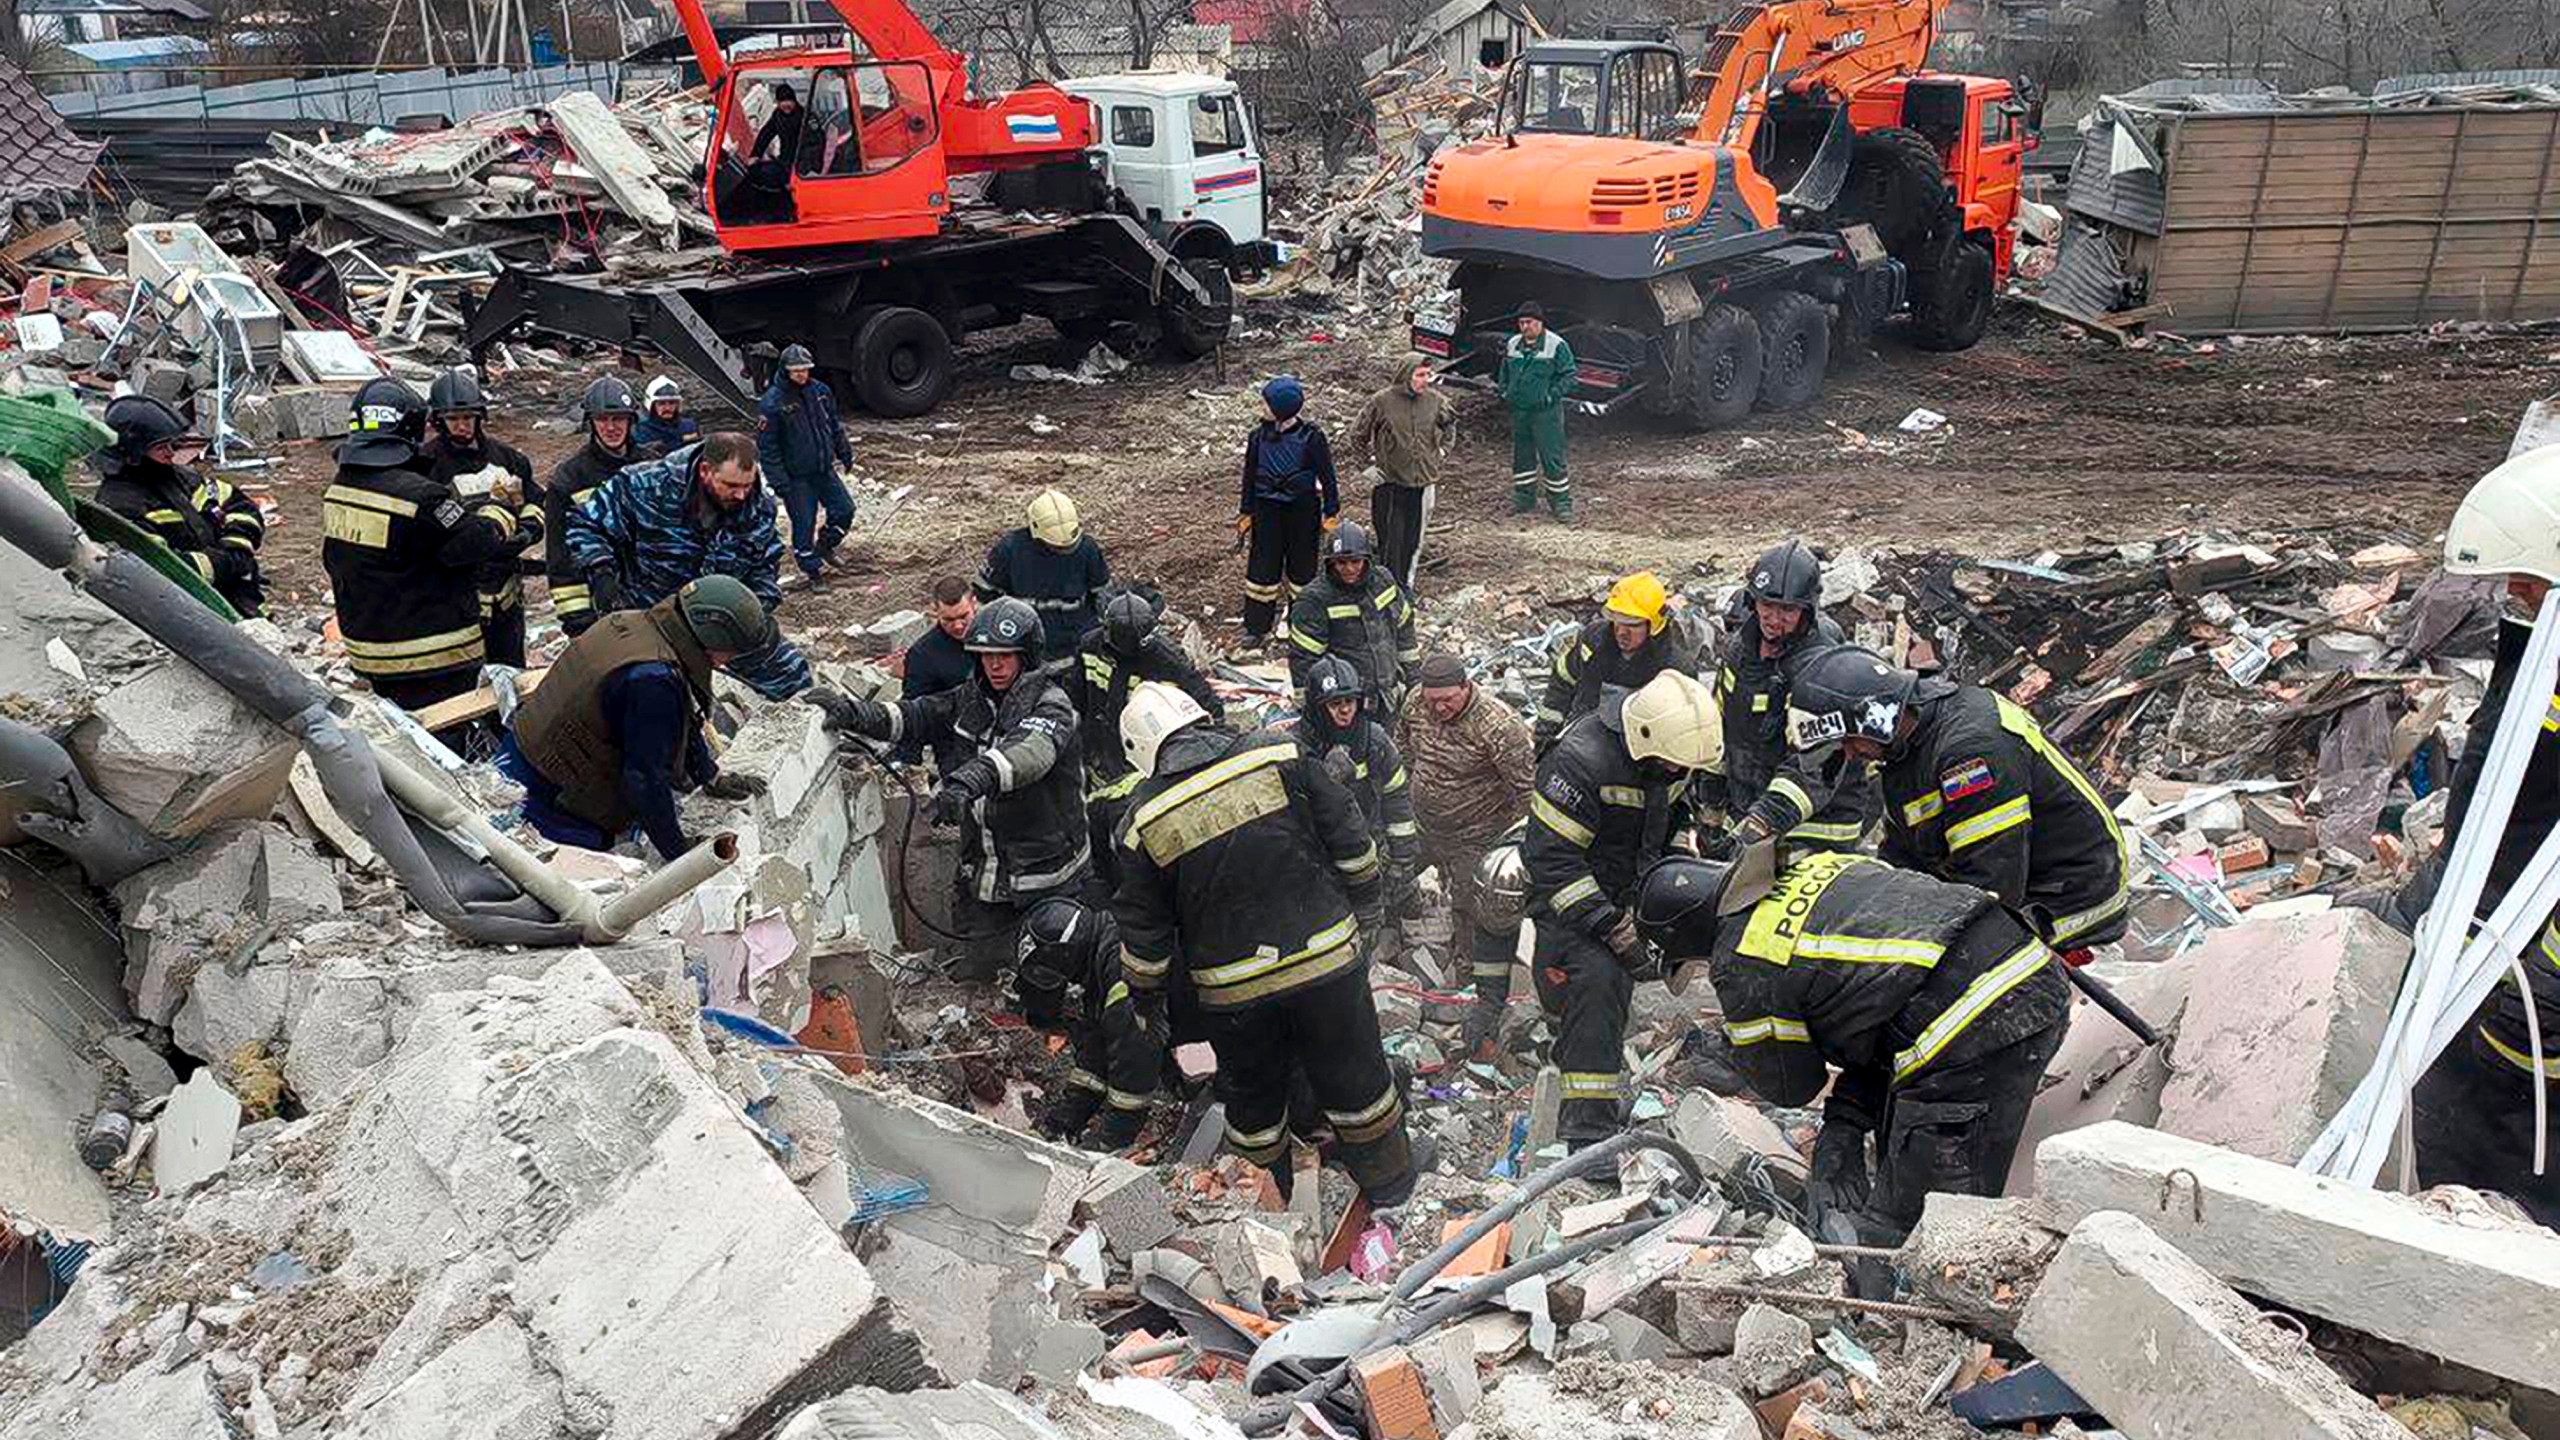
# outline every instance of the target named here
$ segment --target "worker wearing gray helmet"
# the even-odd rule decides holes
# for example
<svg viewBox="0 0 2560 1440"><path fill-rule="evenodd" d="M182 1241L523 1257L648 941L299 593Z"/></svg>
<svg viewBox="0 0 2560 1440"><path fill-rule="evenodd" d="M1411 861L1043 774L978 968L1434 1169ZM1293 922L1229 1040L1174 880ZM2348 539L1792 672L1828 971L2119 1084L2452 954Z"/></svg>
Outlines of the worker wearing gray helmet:
<svg viewBox="0 0 2560 1440"><path fill-rule="evenodd" d="M1801 762L1791 751L1787 725L1791 673L1808 657L1843 642L1841 629L1820 611L1822 572L1820 556L1801 540L1790 539L1763 553L1748 572L1715 677L1723 720L1727 769L1720 808L1741 818L1733 843L1744 846L1761 838L1762 823L1751 814L1768 791L1801 802L1806 817L1784 832L1786 844L1799 849L1853 849L1876 817L1876 784L1868 766L1848 762L1834 746ZM1812 764L1818 771L1813 785L1792 770L1796 764Z"/></svg>
<svg viewBox="0 0 2560 1440"><path fill-rule="evenodd" d="M791 344L781 352L779 370L760 399L758 445L761 468L782 499L792 527L791 546L805 586L822 584L823 570L847 535L856 509L841 472L855 457L831 388L814 374L814 357L804 345Z"/></svg>

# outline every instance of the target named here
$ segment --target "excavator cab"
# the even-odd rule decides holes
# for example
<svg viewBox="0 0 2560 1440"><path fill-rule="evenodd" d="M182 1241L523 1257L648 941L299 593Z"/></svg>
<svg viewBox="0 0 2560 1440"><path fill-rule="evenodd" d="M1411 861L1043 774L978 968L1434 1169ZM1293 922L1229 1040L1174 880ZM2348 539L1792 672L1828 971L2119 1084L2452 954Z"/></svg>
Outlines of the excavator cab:
<svg viewBox="0 0 2560 1440"><path fill-rule="evenodd" d="M1685 82L1683 62L1675 48L1656 42L1565 40L1534 43L1514 62L1504 82L1500 128L1505 135L1540 134L1603 136L1642 140L1666 140L1678 135Z"/></svg>
<svg viewBox="0 0 2560 1440"><path fill-rule="evenodd" d="M730 71L716 93L719 123L712 145L711 215L725 243L743 250L932 236L950 204L933 77L922 62L858 60L847 54L818 52L742 64Z"/></svg>

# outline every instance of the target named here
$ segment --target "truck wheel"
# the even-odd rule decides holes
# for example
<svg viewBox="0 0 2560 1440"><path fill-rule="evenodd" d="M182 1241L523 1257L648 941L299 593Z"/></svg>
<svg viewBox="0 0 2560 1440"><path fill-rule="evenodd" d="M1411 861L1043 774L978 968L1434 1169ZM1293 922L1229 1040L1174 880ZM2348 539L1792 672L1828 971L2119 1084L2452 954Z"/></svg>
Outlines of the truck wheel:
<svg viewBox="0 0 2560 1440"><path fill-rule="evenodd" d="M1889 253L1910 263L1925 244L1949 207L1944 166L1933 142L1915 130L1888 126L1858 136L1848 176L1832 216L1835 227L1863 223L1872 226Z"/></svg>
<svg viewBox="0 0 2560 1440"><path fill-rule="evenodd" d="M1689 368L1685 381L1683 409L1690 423L1702 429L1731 425L1749 414L1760 386L1762 363L1760 331L1750 311L1728 303L1714 305L1690 325Z"/></svg>
<svg viewBox="0 0 2560 1440"><path fill-rule="evenodd" d="M1213 260L1194 259L1177 262L1207 290L1211 302L1204 306L1179 289L1169 290L1161 304L1163 334L1167 342L1185 359L1195 359L1210 354L1224 339L1231 323L1234 307L1232 282L1223 264Z"/></svg>
<svg viewBox="0 0 2560 1440"><path fill-rule="evenodd" d="M864 406L872 413L891 418L913 417L931 411L947 397L954 379L950 337L928 313L904 306L881 306L861 320L852 337L856 362L855 389Z"/></svg>
<svg viewBox="0 0 2560 1440"><path fill-rule="evenodd" d="M1915 345L1924 350L1948 352L1972 348L1986 331L1993 303L1993 264L1989 246L1951 233L1933 267L1913 273L1913 334Z"/></svg>
<svg viewBox="0 0 2560 1440"><path fill-rule="evenodd" d="M1755 300L1751 307L1759 332L1761 375L1756 403L1761 410L1782 411L1800 409L1818 399L1825 383L1831 336L1827 309L1809 293L1778 289Z"/></svg>

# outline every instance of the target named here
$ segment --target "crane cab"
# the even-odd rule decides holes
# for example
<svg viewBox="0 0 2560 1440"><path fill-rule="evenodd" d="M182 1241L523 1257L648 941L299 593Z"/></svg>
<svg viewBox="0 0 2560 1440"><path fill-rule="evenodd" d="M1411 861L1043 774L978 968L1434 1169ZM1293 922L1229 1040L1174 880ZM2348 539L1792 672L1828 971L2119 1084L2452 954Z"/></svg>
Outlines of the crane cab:
<svg viewBox="0 0 2560 1440"><path fill-rule="evenodd" d="M951 203L932 74L923 62L859 60L847 51L794 53L736 64L716 92L717 122L710 152L710 209L721 240L733 250L792 248L929 236L937 232Z"/></svg>
<svg viewBox="0 0 2560 1440"><path fill-rule="evenodd" d="M1669 141L1684 135L1685 65L1677 49L1661 42L1620 40L1550 40L1531 44L1515 61L1504 80L1498 128L1503 135L1546 134L1609 136L1645 141Z"/></svg>

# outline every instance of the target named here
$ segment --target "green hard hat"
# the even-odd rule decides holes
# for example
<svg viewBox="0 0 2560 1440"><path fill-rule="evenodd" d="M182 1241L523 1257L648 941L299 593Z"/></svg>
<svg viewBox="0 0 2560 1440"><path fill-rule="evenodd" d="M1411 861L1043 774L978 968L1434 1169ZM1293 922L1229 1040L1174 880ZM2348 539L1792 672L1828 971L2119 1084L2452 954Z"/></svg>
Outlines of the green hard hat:
<svg viewBox="0 0 2560 1440"><path fill-rule="evenodd" d="M676 595L678 611L706 651L744 653L759 649L766 638L769 621L762 603L743 583L727 575L711 575L688 582Z"/></svg>

